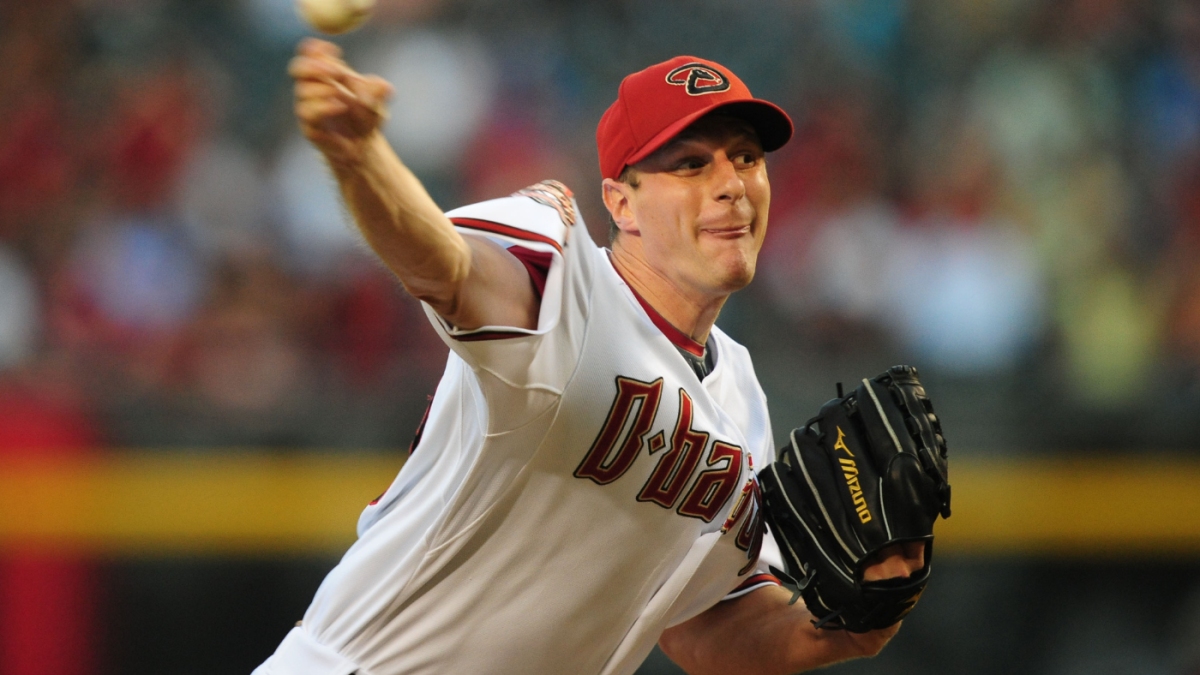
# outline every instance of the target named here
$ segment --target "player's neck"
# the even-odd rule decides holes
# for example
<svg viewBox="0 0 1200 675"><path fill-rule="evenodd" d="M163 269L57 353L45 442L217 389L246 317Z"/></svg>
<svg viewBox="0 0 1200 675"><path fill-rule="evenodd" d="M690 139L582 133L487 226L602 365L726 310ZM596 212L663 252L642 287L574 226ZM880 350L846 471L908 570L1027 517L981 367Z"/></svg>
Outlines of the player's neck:
<svg viewBox="0 0 1200 675"><path fill-rule="evenodd" d="M713 296L688 288L678 280L673 279L652 266L641 256L619 244L614 244L610 258L617 271L638 295L674 327L700 345L704 345L729 294Z"/></svg>

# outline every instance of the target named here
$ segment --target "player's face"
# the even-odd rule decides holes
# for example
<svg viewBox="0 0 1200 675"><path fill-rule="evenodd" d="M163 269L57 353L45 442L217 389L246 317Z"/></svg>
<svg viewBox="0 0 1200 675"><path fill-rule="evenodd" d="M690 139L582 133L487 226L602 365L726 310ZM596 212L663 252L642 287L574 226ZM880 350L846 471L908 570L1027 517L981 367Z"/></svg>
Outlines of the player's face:
<svg viewBox="0 0 1200 675"><path fill-rule="evenodd" d="M725 295L746 286L754 276L757 256L766 233L770 194L763 150L751 126L739 120L721 117L704 117L636 166L641 187L630 192L630 205L646 262L684 287L712 295Z"/></svg>

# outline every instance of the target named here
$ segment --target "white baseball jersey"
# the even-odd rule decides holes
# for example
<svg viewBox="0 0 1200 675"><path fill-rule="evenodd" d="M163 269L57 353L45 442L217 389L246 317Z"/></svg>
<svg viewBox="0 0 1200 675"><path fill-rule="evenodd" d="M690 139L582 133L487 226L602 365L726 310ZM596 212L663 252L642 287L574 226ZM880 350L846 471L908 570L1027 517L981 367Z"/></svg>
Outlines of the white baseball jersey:
<svg viewBox="0 0 1200 675"><path fill-rule="evenodd" d="M759 559L764 530L753 469L774 460L766 402L746 350L714 326L708 347L716 352L715 367L702 381L676 346L699 350L640 300L611 264L608 252L593 244L566 187L547 181L507 197L461 208L447 214L463 234L487 236L549 259L537 328L486 327L468 331L457 329L426 308L433 325L452 350L418 444L390 488L361 514L358 540L322 584L304 618L257 673L264 675L374 675L476 673L497 675L633 673L666 628L693 617L726 597L772 582Z"/></svg>

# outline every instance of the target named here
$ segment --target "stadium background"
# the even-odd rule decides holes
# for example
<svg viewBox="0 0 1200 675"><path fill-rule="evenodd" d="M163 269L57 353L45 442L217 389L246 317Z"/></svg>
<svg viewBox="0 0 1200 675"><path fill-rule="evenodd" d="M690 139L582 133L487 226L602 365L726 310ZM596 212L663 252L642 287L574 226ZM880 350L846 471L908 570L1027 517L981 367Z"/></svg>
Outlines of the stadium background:
<svg viewBox="0 0 1200 675"><path fill-rule="evenodd" d="M954 458L955 518L939 526L938 573L920 608L880 659L835 667L830 673L1200 674L1200 74L1200 4L1181 0L384 0L368 27L340 40L354 66L386 76L398 88L387 135L444 207L497 196L550 176L572 185L595 238L604 239L593 132L622 75L681 52L718 60L793 114L797 138L769 160L775 198L757 283L729 302L719 324L753 350L779 438L832 394L834 381L853 381L899 361L918 364L943 417ZM0 0L0 675L245 674L274 648L353 536L355 513L394 476L440 372L446 349L348 228L329 178L291 120L286 61L304 31L287 0ZM641 674L677 672L655 654Z"/></svg>

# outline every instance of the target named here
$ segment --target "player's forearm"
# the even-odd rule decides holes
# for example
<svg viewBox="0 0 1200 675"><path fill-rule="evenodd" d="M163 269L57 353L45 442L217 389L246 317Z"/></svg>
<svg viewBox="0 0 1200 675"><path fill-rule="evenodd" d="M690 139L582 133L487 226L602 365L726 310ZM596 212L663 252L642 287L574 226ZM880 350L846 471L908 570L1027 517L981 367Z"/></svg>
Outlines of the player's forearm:
<svg viewBox="0 0 1200 675"><path fill-rule="evenodd" d="M790 593L779 588L763 588L737 599L720 603L697 617L664 632L660 644L664 652L690 675L788 675L859 657L875 655L895 632L891 630L859 635L846 632L814 629L811 616L801 604L787 605Z"/></svg>
<svg viewBox="0 0 1200 675"><path fill-rule="evenodd" d="M365 239L380 258L396 275L411 294L429 303L444 314L452 311L458 291L471 266L471 249L410 170L402 164L381 133L376 132L366 141L357 161L350 163L330 163L347 205Z"/></svg>

